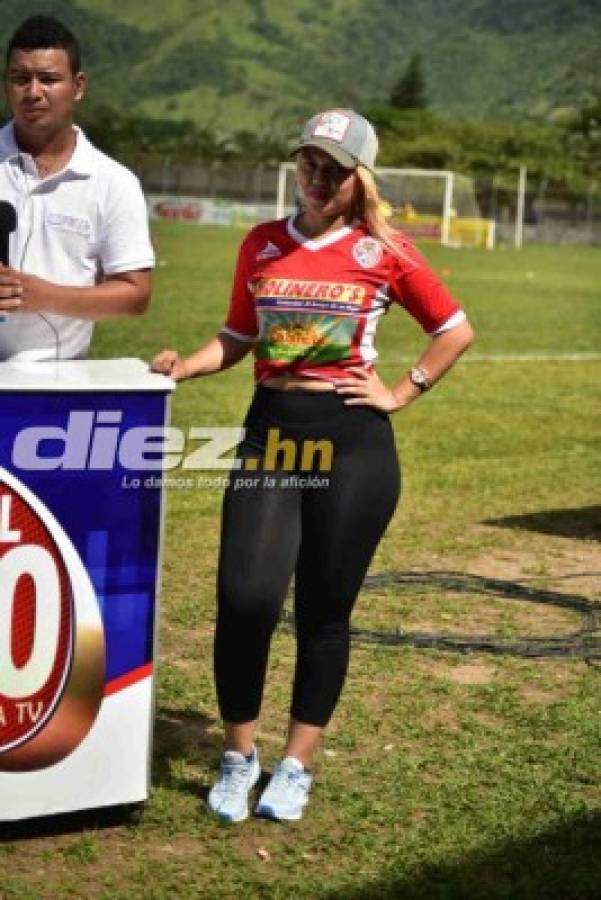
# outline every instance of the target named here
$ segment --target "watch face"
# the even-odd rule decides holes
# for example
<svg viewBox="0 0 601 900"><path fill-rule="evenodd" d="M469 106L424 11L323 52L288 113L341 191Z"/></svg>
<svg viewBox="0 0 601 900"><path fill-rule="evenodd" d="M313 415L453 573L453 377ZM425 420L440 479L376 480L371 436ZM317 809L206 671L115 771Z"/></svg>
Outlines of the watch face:
<svg viewBox="0 0 601 900"><path fill-rule="evenodd" d="M422 390L426 390L429 388L430 384L425 374L420 368L414 368L409 371L410 379L414 385L418 387Z"/></svg>

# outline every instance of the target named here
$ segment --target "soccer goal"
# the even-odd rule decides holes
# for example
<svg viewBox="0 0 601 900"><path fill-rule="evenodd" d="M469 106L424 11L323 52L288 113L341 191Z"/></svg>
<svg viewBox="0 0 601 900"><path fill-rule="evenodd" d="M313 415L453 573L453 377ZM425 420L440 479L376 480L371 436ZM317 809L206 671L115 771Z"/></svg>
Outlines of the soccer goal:
<svg viewBox="0 0 601 900"><path fill-rule="evenodd" d="M385 205L385 212L391 223L412 237L435 240L447 246L463 247L467 246L493 248L495 239L495 221L482 218L478 206L473 178L446 170L432 170L401 168L376 168L375 173L381 195ZM298 206L295 179L295 166L291 163L283 163L279 166L276 217L280 218L293 212Z"/></svg>

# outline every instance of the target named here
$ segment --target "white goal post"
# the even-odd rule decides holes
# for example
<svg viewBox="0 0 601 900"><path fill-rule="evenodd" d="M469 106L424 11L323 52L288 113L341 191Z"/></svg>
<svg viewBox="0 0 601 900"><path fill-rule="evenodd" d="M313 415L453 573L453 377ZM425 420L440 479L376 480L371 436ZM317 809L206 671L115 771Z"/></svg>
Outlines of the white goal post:
<svg viewBox="0 0 601 900"><path fill-rule="evenodd" d="M431 170L411 168L391 168L381 167L374 170L379 189L391 221L411 236L439 240L444 246L481 246L491 250L494 246L495 234L494 220L482 219L476 198L473 178L447 170ZM298 206L296 194L294 163L286 162L279 165L276 207L276 217L281 218L290 213Z"/></svg>

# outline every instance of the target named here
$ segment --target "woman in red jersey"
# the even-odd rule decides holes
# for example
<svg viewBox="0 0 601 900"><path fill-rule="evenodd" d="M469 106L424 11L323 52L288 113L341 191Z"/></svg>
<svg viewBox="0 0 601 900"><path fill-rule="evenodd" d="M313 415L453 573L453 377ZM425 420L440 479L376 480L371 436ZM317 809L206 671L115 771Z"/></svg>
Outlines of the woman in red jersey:
<svg viewBox="0 0 601 900"><path fill-rule="evenodd" d="M223 819L239 822L248 816L248 796L261 774L254 735L260 708L271 638L293 573L295 577L296 660L289 727L284 753L254 812L279 820L300 819L312 782L310 764L317 742L339 699L348 667L350 615L371 559L395 509L400 489L400 475L389 416L412 402L441 378L473 340L473 332L462 310L408 240L385 222L373 174L378 144L372 124L352 110L338 109L320 113L307 122L295 150L301 207L297 215L253 227L241 245L226 325L215 338L185 359L166 349L153 360L153 368L178 380L215 373L234 365L253 349L257 387L245 421L245 436L238 453L246 478L233 478L225 493L218 578L218 609L215 642L215 678L226 741L219 778L209 794L209 808ZM379 317L397 303L419 322L430 339L415 365L389 386L376 373L374 339Z"/></svg>

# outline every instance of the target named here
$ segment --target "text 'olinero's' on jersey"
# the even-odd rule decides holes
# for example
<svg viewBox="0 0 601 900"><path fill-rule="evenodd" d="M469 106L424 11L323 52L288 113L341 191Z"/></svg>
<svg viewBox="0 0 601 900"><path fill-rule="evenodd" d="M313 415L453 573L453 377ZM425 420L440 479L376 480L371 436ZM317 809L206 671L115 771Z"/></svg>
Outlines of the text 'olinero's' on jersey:
<svg viewBox="0 0 601 900"><path fill-rule="evenodd" d="M344 377L345 369L354 365L371 366L377 355L373 343L378 320L393 302L399 303L416 319L427 333L434 334L450 329L465 319L464 313L415 248L402 234L398 235L402 258L397 257L361 226L342 228L319 239L308 240L295 227L291 218L258 225L249 232L240 248L229 311L223 331L238 339L254 343L256 380L260 382L281 374L294 374L334 381Z"/></svg>

